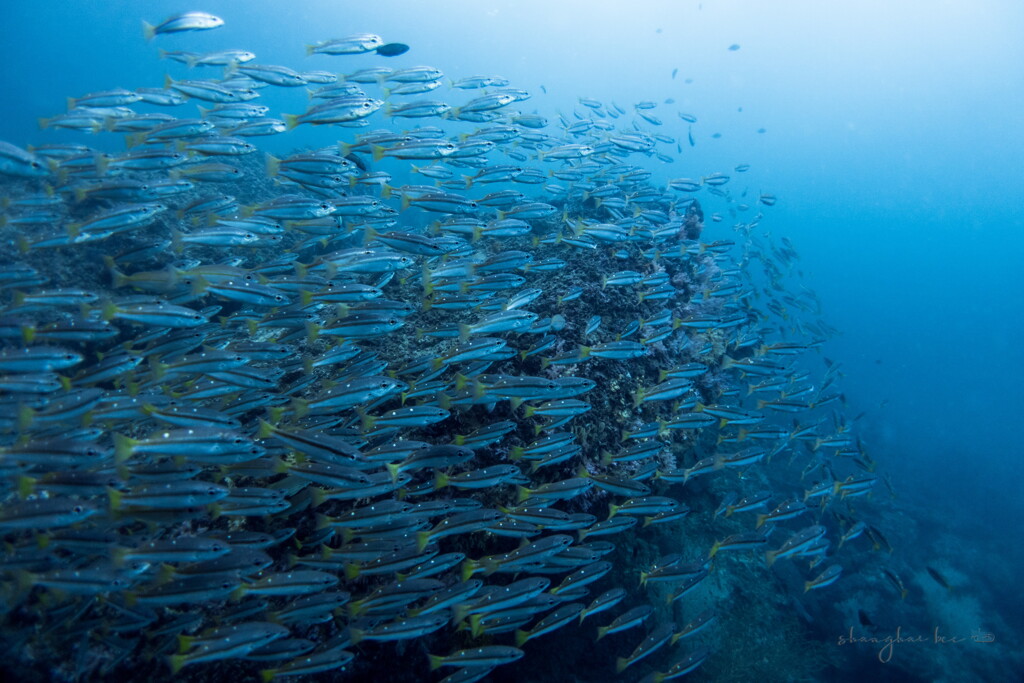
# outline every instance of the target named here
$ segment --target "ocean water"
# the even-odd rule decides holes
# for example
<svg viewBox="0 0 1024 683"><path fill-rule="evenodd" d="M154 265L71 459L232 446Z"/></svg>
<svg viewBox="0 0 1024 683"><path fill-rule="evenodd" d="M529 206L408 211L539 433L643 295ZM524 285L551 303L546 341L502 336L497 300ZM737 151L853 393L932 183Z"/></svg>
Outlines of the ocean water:
<svg viewBox="0 0 1024 683"><path fill-rule="evenodd" d="M755 530L754 512L721 519L713 511L725 496L771 489L772 505L802 493L823 476L809 464L833 457L812 441L795 441L765 464L702 476L682 486L647 483L693 509L685 520L608 538L612 568L581 602L621 585L629 595L618 607L528 641L524 658L486 674L489 680L616 680L616 657L628 658L646 634L673 622L673 631L715 606L717 623L630 666L618 679L639 680L707 647L709 655L692 680L1020 680L1024 605L1014 587L1023 560L1016 523L1023 512L1017 438L1022 408L1017 342L1024 327L1021 154L1024 10L1014 2L645 2L608 5L578 2L203 2L12 2L5 3L0 139L21 147L73 142L116 155L125 151L124 136L39 128L37 120L66 112L67 98L112 88L162 87L165 78L217 78L219 68L193 69L160 57L159 50L252 50L258 63L345 73L368 67L436 66L448 79L499 74L531 97L508 108L547 117L545 133L563 139L566 123L589 118L614 124L572 141L599 144L628 129L672 137L655 148L671 161L639 153L623 159L652 173L645 185L663 190L670 179L731 175L718 197L703 183L696 196L706 216L701 241L734 240L736 245L720 266L757 292L735 305L759 313L744 329L727 331L708 355L716 380L701 385L700 402L756 406L745 394L752 378L721 367L725 355L741 357L732 335L768 327L767 344L785 339L819 342L794 361L820 387L828 358L842 400L805 414L769 413L771 423L790 428L820 420L819 439L846 425L870 468L835 462L836 478L878 476L870 496L835 499L772 532L769 548L814 523L828 527L828 561L811 570L806 557L766 566L761 551L721 552L700 588L666 608L664 586L638 588L638 576L662 556L681 552L690 563L731 534ZM3 615L11 680L170 678L174 635L264 618L261 611L230 617L259 596L154 607L133 631L126 615L102 606L94 594L70 595L35 585L58 569L98 566L109 549L54 550L37 566L17 554L48 533L45 527L3 528L10 547L5 568ZM569 424L585 448L578 458L531 477L530 487L573 477L581 464L598 473L602 452L624 449L611 435L644 421L671 417L667 409L627 401L640 378L649 386L673 363L697 360L702 336L680 329L663 350L635 362L595 359L563 374L591 377L598 385L593 411ZM569 322L550 358L587 343L611 341L626 321L657 312L632 294L603 299L589 289L575 309L554 304L556 295L622 269L656 272L662 267L638 251L619 263L602 242L593 261L562 245L483 241L480 256L506 248L570 261L566 269L535 281L546 291L530 311ZM354 656L344 669L315 674L325 680L441 680L455 668L430 672L427 655L515 642L512 632L472 637L453 621L425 636L345 646ZM260 149L245 159L248 182L231 190L253 204L281 193L264 177L262 157L353 141L366 130L439 126L453 139L488 124L436 118L390 119L381 112L366 129L302 125L281 135L247 139ZM3 227L4 263L50 268L56 284L112 295L110 278L97 261L126 247L123 237L20 254L14 225ZM503 400L492 414L480 406L411 436L437 445L495 420L515 420L518 440L484 448L481 464L505 463L508 447L528 444L525 418ZM184 528L158 514L155 528L116 518L84 525L117 534L121 546L226 529L207 509ZM304 45L362 31L411 46L405 55L306 56ZM714 426L694 438L669 437L678 467L749 445L716 442L737 429ZM186 9L208 11L226 20L223 28L144 39L141 27ZM81 427L81 416L24 426L8 419L19 402L6 392L4 447L51 438L47 430ZM200 680L247 676L283 665L222 656L177 673ZM314 537L313 511L297 509L290 517L231 517L233 528L270 531L297 527L300 541ZM414 327L442 323L425 317L386 340L360 342L396 367L416 354ZM773 291L748 246L787 273L776 292L814 303L781 317L765 312ZM473 533L441 540L441 550L474 557L513 550L517 543ZM595 628L641 603L658 608L645 625L594 643ZM309 638L319 650L338 643L356 617L348 613L328 625L294 627L288 637ZM391 186L431 183L410 167L428 162L373 158L362 151L370 170L392 173ZM259 91L272 116L303 112L303 90L270 87ZM276 257L272 247L185 252L204 262L245 254L247 269ZM153 425L143 416L103 425L97 443L109 446L113 432L145 439ZM60 467L5 469L4 509L14 510L20 475L40 479ZM389 200L402 229L418 232L440 216L417 209L400 211L399 193ZM484 91L451 89L447 81L433 92L390 100L436 99L457 106ZM505 151L525 153L524 166L553 169L528 146L501 143L487 162L512 164ZM707 285L699 267L670 266L689 299ZM607 504L624 496L562 503L565 511L607 516ZM831 563L843 565L837 583L804 593L802 585ZM838 546L842 533L858 520L879 531L892 550L865 535ZM385 297L419 304L423 292L398 279L385 287ZM339 579L355 600L370 595L385 579ZM563 208L543 186L504 183L486 189L515 189ZM509 484L500 493L465 493L489 507L516 502ZM9 199L41 191L34 181L2 178ZM131 579L131 593L159 586L154 566ZM110 207L102 201L76 208L69 200L65 223ZM579 330L593 313L606 317L601 335L583 340ZM779 262L767 248L785 238L800 257ZM198 114L192 101L176 108L134 107L186 118ZM526 570L477 577L497 586L531 575ZM610 220L591 205L559 229L570 235L578 218ZM616 119L596 114L580 97L628 112ZM501 365L489 372L540 375L535 365ZM273 412L243 414L248 437ZM497 332L517 351L540 339ZM306 550L276 547L273 570L286 571L286 555ZM651 102L660 126L637 116L638 102ZM121 343L146 332L117 319ZM305 358L324 351L299 339L295 353ZM280 428L314 428L286 412ZM740 387L740 396L720 402L712 391ZM174 620L190 610L203 618L174 629ZM124 386L106 381L82 386L117 393ZM103 492L69 495L109 506ZM537 238L556 228L541 220L531 231ZM677 299L676 316L702 311ZM281 480L271 474L244 483L253 487ZM331 249L360 245L361 228L350 238ZM268 610L281 609L291 599L273 596ZM12 315L12 294L4 290L4 315ZM481 197L480 185L450 191ZM886 570L907 588L904 599ZM26 228L32 240L52 233ZM282 393L300 381L287 374ZM215 481L212 466L199 479Z"/></svg>

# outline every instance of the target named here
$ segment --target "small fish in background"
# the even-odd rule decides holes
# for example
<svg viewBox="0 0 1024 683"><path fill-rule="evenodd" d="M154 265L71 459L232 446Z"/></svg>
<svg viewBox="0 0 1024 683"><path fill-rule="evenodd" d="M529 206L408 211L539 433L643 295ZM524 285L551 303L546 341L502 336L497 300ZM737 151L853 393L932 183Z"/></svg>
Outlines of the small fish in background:
<svg viewBox="0 0 1024 683"><path fill-rule="evenodd" d="M146 40L151 40L158 35L190 31L209 30L223 26L225 22L222 18L203 12L185 12L168 18L156 25L143 21L143 29Z"/></svg>
<svg viewBox="0 0 1024 683"><path fill-rule="evenodd" d="M375 49L376 54L386 57L392 57L404 54L410 50L410 46L403 43L387 43Z"/></svg>
<svg viewBox="0 0 1024 683"><path fill-rule="evenodd" d="M742 47L738 44L733 44L728 47L729 52L730 51L737 51Z"/></svg>
<svg viewBox="0 0 1024 683"><path fill-rule="evenodd" d="M385 44L379 35L367 33L361 33L338 39L325 40L319 43L306 45L306 55L320 54L336 56L341 55L361 54L374 51Z"/></svg>
<svg viewBox="0 0 1024 683"><path fill-rule="evenodd" d="M805 583L804 592L808 592L812 590L819 589L830 585L836 582L839 578L842 572L842 567L838 565L832 565L815 577Z"/></svg>
<svg viewBox="0 0 1024 683"><path fill-rule="evenodd" d="M901 579L894 571L887 567L883 569L883 574L890 583L900 594L901 600L905 600L909 592Z"/></svg>
<svg viewBox="0 0 1024 683"><path fill-rule="evenodd" d="M954 591L953 587L944 576L931 566L926 565L925 569L931 577L936 582L941 586L948 591Z"/></svg>

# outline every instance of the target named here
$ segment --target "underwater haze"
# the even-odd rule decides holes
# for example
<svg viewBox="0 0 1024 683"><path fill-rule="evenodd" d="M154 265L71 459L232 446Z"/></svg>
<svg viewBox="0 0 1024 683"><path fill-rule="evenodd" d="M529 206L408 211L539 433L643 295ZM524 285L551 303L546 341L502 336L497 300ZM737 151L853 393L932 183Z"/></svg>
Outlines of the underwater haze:
<svg viewBox="0 0 1024 683"><path fill-rule="evenodd" d="M1024 332L1024 125L1024 5L1008 0L795 1L236 1L11 0L2 4L0 176L4 205L0 237L0 625L9 680L287 680L471 681L1022 680L1024 603L1019 594L1024 473L1017 436L1024 411L1018 343ZM184 31L161 21L188 11L210 13L224 24ZM326 41L366 34L347 54L326 54ZM219 59L225 49L256 55Z"/></svg>

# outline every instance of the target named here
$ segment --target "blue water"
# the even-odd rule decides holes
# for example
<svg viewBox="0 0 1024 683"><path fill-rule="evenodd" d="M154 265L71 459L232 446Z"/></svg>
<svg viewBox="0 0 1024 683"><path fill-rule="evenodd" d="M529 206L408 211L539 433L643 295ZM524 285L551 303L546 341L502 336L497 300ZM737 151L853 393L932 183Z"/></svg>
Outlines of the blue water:
<svg viewBox="0 0 1024 683"><path fill-rule="evenodd" d="M917 523L963 530L960 542L985 551L958 566L967 577L989 565L975 580L984 603L1021 564L1019 521L1024 513L1024 471L1018 445L1024 407L1019 345L1024 329L1024 188L1020 171L1024 140L1024 4L1000 0L815 2L681 1L618 3L560 2L334 2L206 1L193 7L224 17L227 26L211 32L159 37L149 45L142 38L140 19L155 21L186 7L179 2L7 1L0 10L5 39L0 42L0 139L21 144L82 140L74 133L39 130L35 119L63 112L66 97L113 87L158 87L165 72L181 74L181 67L158 59L157 48L203 51L233 47L255 50L261 63L343 71L384 63L395 68L429 63L453 77L494 73L534 94L522 110L571 115L580 96L630 107L635 101L675 99L653 111L683 144L672 165L648 165L663 179L705 175L750 163L742 181L752 194L772 192L779 202L764 212L763 229L792 241L801 257L802 283L820 297L824 320L839 331L821 351L842 366L847 415L864 414L856 427L872 457L882 465ZM412 45L411 52L388 61L376 56L304 57L305 43L366 30ZM324 131L298 129L288 136L259 140L261 149L277 153L325 140ZM275 92L261 100L277 111L300 112L304 99L295 92ZM931 560L911 535L898 534L921 564ZM693 148L676 110L696 114ZM1003 643L1020 635L996 633Z"/></svg>

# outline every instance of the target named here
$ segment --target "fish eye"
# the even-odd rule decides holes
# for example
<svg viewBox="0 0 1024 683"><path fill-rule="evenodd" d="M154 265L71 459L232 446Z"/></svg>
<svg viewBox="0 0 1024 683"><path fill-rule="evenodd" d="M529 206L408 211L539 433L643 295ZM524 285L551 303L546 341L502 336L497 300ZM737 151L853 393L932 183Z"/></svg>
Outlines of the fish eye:
<svg viewBox="0 0 1024 683"><path fill-rule="evenodd" d="M81 513L84 511L84 507L81 505L77 505L72 508L73 513Z"/></svg>

